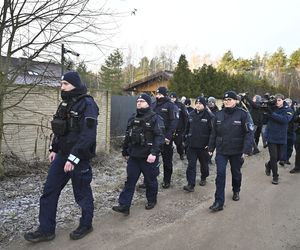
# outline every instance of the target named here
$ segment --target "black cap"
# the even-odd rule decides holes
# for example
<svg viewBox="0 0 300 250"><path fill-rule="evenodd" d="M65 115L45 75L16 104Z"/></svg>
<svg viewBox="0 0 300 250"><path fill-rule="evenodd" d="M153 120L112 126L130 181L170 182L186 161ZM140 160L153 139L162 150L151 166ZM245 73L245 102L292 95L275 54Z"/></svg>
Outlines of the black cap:
<svg viewBox="0 0 300 250"><path fill-rule="evenodd" d="M235 91L229 91L225 92L225 93L223 97L223 99L228 98L230 98L236 100L238 99L237 95Z"/></svg>
<svg viewBox="0 0 300 250"><path fill-rule="evenodd" d="M156 92L157 93L159 93L165 96L167 95L167 88L165 87L159 87Z"/></svg>

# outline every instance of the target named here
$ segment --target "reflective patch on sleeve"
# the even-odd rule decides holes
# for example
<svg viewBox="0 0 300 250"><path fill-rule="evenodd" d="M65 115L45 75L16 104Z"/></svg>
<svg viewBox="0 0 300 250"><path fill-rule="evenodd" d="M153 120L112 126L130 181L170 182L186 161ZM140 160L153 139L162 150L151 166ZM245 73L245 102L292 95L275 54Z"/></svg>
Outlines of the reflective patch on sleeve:
<svg viewBox="0 0 300 250"><path fill-rule="evenodd" d="M255 127L253 123L248 123L248 128L250 131L254 131L254 129Z"/></svg>
<svg viewBox="0 0 300 250"><path fill-rule="evenodd" d="M78 164L80 161L80 159L75 156L71 154L70 154L68 158L68 160L76 164Z"/></svg>
<svg viewBox="0 0 300 250"><path fill-rule="evenodd" d="M287 112L288 115L293 115L293 113L291 112Z"/></svg>

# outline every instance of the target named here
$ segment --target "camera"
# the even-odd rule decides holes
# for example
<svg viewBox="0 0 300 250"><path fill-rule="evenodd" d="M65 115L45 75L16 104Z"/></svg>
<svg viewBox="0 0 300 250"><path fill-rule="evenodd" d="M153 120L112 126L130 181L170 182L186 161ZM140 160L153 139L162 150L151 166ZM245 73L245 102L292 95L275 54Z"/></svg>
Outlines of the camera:
<svg viewBox="0 0 300 250"><path fill-rule="evenodd" d="M264 101L263 99L261 103L261 108L264 109L264 108L266 109L270 107L271 108L275 106L277 101L274 95L266 95L265 93L264 97L265 97Z"/></svg>

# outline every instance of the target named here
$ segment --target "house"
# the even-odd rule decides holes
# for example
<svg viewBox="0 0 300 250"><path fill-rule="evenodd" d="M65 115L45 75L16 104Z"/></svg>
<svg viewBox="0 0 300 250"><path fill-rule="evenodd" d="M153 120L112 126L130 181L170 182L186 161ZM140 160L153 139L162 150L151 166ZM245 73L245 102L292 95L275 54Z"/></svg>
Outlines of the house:
<svg viewBox="0 0 300 250"><path fill-rule="evenodd" d="M10 69L8 77L12 80L14 84L32 84L45 85L49 86L54 87L60 86L61 72L61 65L56 63L50 62L35 61L31 61L26 58L10 58ZM1 57L1 63L6 63L7 59L6 57Z"/></svg>
<svg viewBox="0 0 300 250"><path fill-rule="evenodd" d="M142 92L150 94L154 94L158 87L165 86L163 87L168 87L170 83L170 79L172 78L174 73L172 71L164 70L166 71L161 71L146 77L130 84L125 88L124 87L124 91L131 92L131 95L137 95Z"/></svg>

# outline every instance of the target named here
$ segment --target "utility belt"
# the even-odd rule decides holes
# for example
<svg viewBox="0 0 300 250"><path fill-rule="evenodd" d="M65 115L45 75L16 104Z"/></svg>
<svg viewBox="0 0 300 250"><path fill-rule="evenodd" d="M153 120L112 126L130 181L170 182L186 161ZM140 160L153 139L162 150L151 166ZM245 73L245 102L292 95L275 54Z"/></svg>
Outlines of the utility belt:
<svg viewBox="0 0 300 250"><path fill-rule="evenodd" d="M67 119L63 119L55 115L54 116L52 122L51 120L51 124L52 130L55 135L62 136L66 135L68 132L75 131L80 131L79 120L80 117L79 116L77 112L71 111L68 115Z"/></svg>

